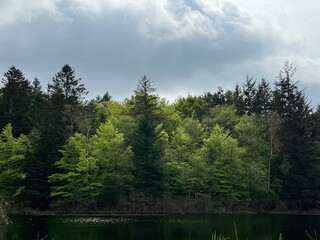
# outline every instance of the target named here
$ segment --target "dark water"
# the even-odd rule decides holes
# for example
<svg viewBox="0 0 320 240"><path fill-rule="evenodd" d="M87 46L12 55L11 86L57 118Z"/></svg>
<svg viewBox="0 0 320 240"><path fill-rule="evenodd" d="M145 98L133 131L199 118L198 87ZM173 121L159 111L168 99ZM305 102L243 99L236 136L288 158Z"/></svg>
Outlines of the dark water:
<svg viewBox="0 0 320 240"><path fill-rule="evenodd" d="M12 216L13 224L6 226L0 226L0 239L31 240L41 239L68 240L76 239L79 240L102 240L106 239L129 240L136 240L145 239L158 240L162 239L171 240L185 240L190 239L211 240L212 233L222 234L231 240L235 239L234 228L235 223L238 235L240 240L263 240L278 239L281 232L284 240L296 240L309 239L306 232L307 231L315 237L315 230L319 235L318 239L320 239L320 216L277 215L224 214L216 214L214 215L143 216L102 217L88 216L81 217L59 216Z"/></svg>

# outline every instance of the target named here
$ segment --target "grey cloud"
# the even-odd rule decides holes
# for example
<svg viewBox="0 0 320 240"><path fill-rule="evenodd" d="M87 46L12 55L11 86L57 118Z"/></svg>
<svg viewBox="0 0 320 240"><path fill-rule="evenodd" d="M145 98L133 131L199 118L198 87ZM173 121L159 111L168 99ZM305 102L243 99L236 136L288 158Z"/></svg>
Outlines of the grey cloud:
<svg viewBox="0 0 320 240"><path fill-rule="evenodd" d="M259 31L247 13L242 11L234 4L227 2L221 2L216 6L208 6L205 1L188 0L186 1L177 1L175 5L167 5L162 10L168 12L158 12L156 17L162 17L170 19L153 19L149 12L133 11L132 13L125 8L101 10L97 13L78 9L72 4L56 4L65 20L61 21L42 15L29 22L23 22L15 25L0 28L0 71L4 72L9 66L15 65L23 70L29 78L39 77L44 86L60 68L63 64L68 63L75 68L77 75L82 78L90 93L90 98L108 91L118 100L131 95L140 77L145 74L154 79L159 91L168 95L173 95L185 91L197 94L207 91L213 91L219 86L233 87L236 81L242 83L246 75L260 74L259 69L253 69L254 63L266 58L271 58L284 44L276 32L267 32ZM145 16L149 16L149 22L145 21ZM256 75L258 79L264 76ZM272 74L277 73L277 68Z"/></svg>

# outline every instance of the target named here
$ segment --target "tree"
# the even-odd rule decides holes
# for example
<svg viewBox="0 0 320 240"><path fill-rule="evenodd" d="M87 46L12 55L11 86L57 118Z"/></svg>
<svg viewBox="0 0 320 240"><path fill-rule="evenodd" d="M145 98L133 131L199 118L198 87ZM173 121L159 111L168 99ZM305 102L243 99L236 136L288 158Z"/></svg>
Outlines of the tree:
<svg viewBox="0 0 320 240"><path fill-rule="evenodd" d="M100 103L105 102L110 102L112 100L112 96L110 95L108 91L102 96L102 98L98 95L97 99L96 97L96 102Z"/></svg>
<svg viewBox="0 0 320 240"><path fill-rule="evenodd" d="M105 204L104 200L108 203L117 203L130 195L132 190L133 182L133 162L132 160L133 154L130 146L126 146L123 132L119 133L114 127L111 121L106 122L108 123L101 124L96 133L90 141L91 157L97 165L99 169L98 172L98 182L103 186L101 190L100 202Z"/></svg>
<svg viewBox="0 0 320 240"><path fill-rule="evenodd" d="M263 129L256 116L254 115L249 116L244 114L240 119L239 123L235 127L236 133L236 137L239 143L240 147L246 150L243 156L243 165L245 170L244 177L242 180L246 185L246 190L247 192L246 197L249 201L252 200L260 200L264 198L267 192L267 175L268 150L267 143L264 137L263 133Z"/></svg>
<svg viewBox="0 0 320 240"><path fill-rule="evenodd" d="M271 108L272 97L272 93L270 88L269 83L267 83L265 79L262 79L260 83L258 85L256 94L253 100L253 112L259 115L265 115Z"/></svg>
<svg viewBox="0 0 320 240"><path fill-rule="evenodd" d="M203 156L209 167L210 175L209 179L211 188L211 192L213 196L220 196L231 201L236 200L240 198L243 191L242 181L243 173L242 158L245 150L238 146L237 140L231 137L228 132L218 125L216 125L211 132L210 136L204 140L204 144L202 148Z"/></svg>
<svg viewBox="0 0 320 240"><path fill-rule="evenodd" d="M223 89L221 88L223 87L218 87L218 88L217 92L213 93L208 92L203 95L202 98L204 102L204 107L205 115L208 115L210 109L218 105L223 105L227 103L227 100Z"/></svg>
<svg viewBox="0 0 320 240"><path fill-rule="evenodd" d="M236 109L233 105L229 106L228 105L224 105L222 106L217 106L211 109L210 114L208 117L204 118L202 122L203 126L208 128L211 129L216 125L217 125L221 126L227 130L229 130L231 134L234 134L235 130L234 129L236 125L239 121L239 117L237 114Z"/></svg>
<svg viewBox="0 0 320 240"><path fill-rule="evenodd" d="M160 122L159 105L159 97L154 93L156 89L153 87L153 83L147 76L143 76L140 80L134 95L131 100L131 111L137 122L137 128L136 128L133 140L133 146L135 170L135 186L138 191L143 192L149 195L155 196L159 194L161 195L163 191L161 164L159 156L162 149L155 149L155 142L157 138L157 133L156 128Z"/></svg>
<svg viewBox="0 0 320 240"><path fill-rule="evenodd" d="M70 207L70 203L75 210L84 206L86 207L92 205L101 191L102 185L98 180L98 168L95 159L90 157L90 150L88 144L84 135L80 134L75 134L74 136L69 138L67 143L61 151L63 157L55 164L60 171L60 172L49 176L49 181L54 184L52 187L52 191L49 197L57 197L60 203Z"/></svg>
<svg viewBox="0 0 320 240"><path fill-rule="evenodd" d="M242 115L245 113L245 109L244 94L242 90L241 89L237 83L234 91L232 95L231 94L232 100L232 104L235 106L237 114L241 116Z"/></svg>
<svg viewBox="0 0 320 240"><path fill-rule="evenodd" d="M245 84L243 84L243 88L244 104L244 112L248 115L252 115L254 110L254 100L256 96L256 85L255 87L256 81L251 77L250 79L247 75L247 78Z"/></svg>
<svg viewBox="0 0 320 240"><path fill-rule="evenodd" d="M3 128L0 138L0 186L1 184L0 193L0 197L5 198L12 200L18 196L23 192L24 188L24 180L26 175L23 171L23 162L25 158L26 154L28 148L30 143L25 135L21 135L17 138L14 137L12 133L13 129L10 123L7 126Z"/></svg>
<svg viewBox="0 0 320 240"><path fill-rule="evenodd" d="M65 129L61 129L67 139L71 135L78 131L77 121L77 117L80 112L80 104L82 100L83 96L87 94L86 88L80 82L81 78L75 78L75 71L70 66L66 64L62 68L53 78L53 83L48 85L48 90L50 98L51 110L56 117L56 122L62 121Z"/></svg>
<svg viewBox="0 0 320 240"><path fill-rule="evenodd" d="M41 210L48 208L50 200L49 196L51 184L47 180L49 176L57 172L58 165L54 164L62 157L62 153L59 151L66 143L67 139L77 132L83 129L81 124L80 117L82 110L82 98L86 93L84 86L80 83L80 79L75 77L75 71L68 65L64 65L60 71L53 77L52 83L48 84L48 93L44 97L45 99L42 108L45 113L42 118L42 122L32 133L33 145L37 147L33 149L32 157L31 155L29 160L34 160L31 165L33 169L29 169L33 178L29 181L30 185L34 184L34 179L38 179L36 184L30 187L30 194L35 194L35 198L33 202L36 206L41 206ZM39 95L39 91L33 91ZM41 182L41 186L37 184Z"/></svg>
<svg viewBox="0 0 320 240"><path fill-rule="evenodd" d="M283 69L279 74L273 94L273 108L278 114L282 118L282 122L280 134L280 153L277 159L276 177L281 184L282 188L279 193L282 198L288 202L291 208L306 209L316 204L318 197L313 194L313 183L319 173L317 159L314 157L312 140L310 141L308 128L309 122L310 108L302 91L298 90L297 84L291 81L296 70L289 62L285 62Z"/></svg>
<svg viewBox="0 0 320 240"><path fill-rule="evenodd" d="M271 188L271 175L272 177L271 170L273 165L272 163L275 157L279 150L279 143L280 145L279 138L280 138L279 133L281 129L282 120L277 113L273 111L269 111L269 112L262 116L261 121L263 127L265 131L264 136L268 143L269 152L268 163L268 174L267 187L269 192Z"/></svg>
<svg viewBox="0 0 320 240"><path fill-rule="evenodd" d="M84 84L80 84L81 78L76 78L75 75L75 71L70 65L66 64L62 67L62 68L53 78L53 83L48 85L48 89L49 93L51 96L56 94L62 96L62 98L66 100L66 104L70 104L79 103L82 99L83 95L87 95L86 87L85 89Z"/></svg>
<svg viewBox="0 0 320 240"><path fill-rule="evenodd" d="M166 150L164 158L164 182L165 190L174 194L188 195L189 197L194 196L194 198L197 194L204 193L207 180L206 177L206 165L204 160L197 151L198 149L196 145L197 143L188 133L186 129L181 125L173 132L172 139Z"/></svg>
<svg viewBox="0 0 320 240"><path fill-rule="evenodd" d="M8 71L4 73L4 77L1 82L5 85L0 90L0 111L1 113L0 124L1 129L9 123L11 123L13 128L13 132L14 136L18 136L22 133L27 135L31 129L30 108L30 97L32 89L28 80L24 76L22 71L13 66Z"/></svg>
<svg viewBox="0 0 320 240"><path fill-rule="evenodd" d="M185 117L201 119L203 117L204 113L204 111L203 107L205 102L201 97L189 95L186 97L179 97L174 104L175 107L178 112L180 112L181 115L184 119Z"/></svg>

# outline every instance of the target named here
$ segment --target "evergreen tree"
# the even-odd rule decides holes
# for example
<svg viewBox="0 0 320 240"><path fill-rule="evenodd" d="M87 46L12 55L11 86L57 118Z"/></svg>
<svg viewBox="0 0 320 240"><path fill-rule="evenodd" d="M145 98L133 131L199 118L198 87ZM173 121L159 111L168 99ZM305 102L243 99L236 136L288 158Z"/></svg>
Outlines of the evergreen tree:
<svg viewBox="0 0 320 240"><path fill-rule="evenodd" d="M82 98L86 91L82 83L80 85L80 79L76 79L74 70L68 65L64 65L60 71L54 76L52 84L48 84L48 94L44 96L43 104L42 108L44 112L42 119L42 122L32 134L33 146L37 147L32 149L32 153L30 159L35 161L29 164L31 167L29 171L32 178L27 179L31 187L29 187L29 194L34 195L33 205L38 206L42 209L48 208L50 200L49 196L51 184L47 181L48 177L57 171L55 163L62 157L60 150L65 144L67 139L76 132L80 131L80 127L79 120ZM40 96L39 89L37 88L38 84L35 83L34 89L35 96ZM38 183L42 183L31 186L34 182L36 178Z"/></svg>
<svg viewBox="0 0 320 240"><path fill-rule="evenodd" d="M286 61L284 67L280 73L273 95L273 107L282 119L280 146L280 154L277 160L277 180L282 184L282 188L280 192L280 196L289 203L291 208L305 209L315 205L319 198L313 194L314 188L313 184L318 177L319 171L317 171L318 167L317 159L312 156L314 156L312 143L310 140L308 131L310 108L302 91L299 91L296 83L291 82L296 69Z"/></svg>
<svg viewBox="0 0 320 240"><path fill-rule="evenodd" d="M222 105L226 104L227 99L226 98L224 91L222 88L223 87L218 87L218 88L217 92L213 93L208 92L203 95L202 98L204 102L204 107L205 115L208 115L211 108L212 108L218 105Z"/></svg>
<svg viewBox="0 0 320 240"><path fill-rule="evenodd" d="M31 129L30 108L30 101L31 89L30 82L23 75L22 71L13 66L8 71L4 73L4 78L2 78L2 82L4 86L0 90L0 111L1 113L0 124L1 129L9 123L11 123L13 128L13 132L14 136L18 136L22 133L27 135Z"/></svg>
<svg viewBox="0 0 320 240"><path fill-rule="evenodd" d="M235 106L237 114L241 116L242 115L245 113L245 104L243 91L241 89L237 83L234 91L233 91L231 96L228 97L232 99L228 101L230 102L231 101L233 106Z"/></svg>
<svg viewBox="0 0 320 240"><path fill-rule="evenodd" d="M271 108L272 94L269 84L270 83L267 83L265 79L262 79L260 83L258 84L257 91L253 100L253 112L259 115L265 115L270 109Z"/></svg>
<svg viewBox="0 0 320 240"><path fill-rule="evenodd" d="M133 145L135 172L135 184L136 190L148 194L155 195L163 192L163 187L161 165L159 157L159 151L163 151L160 149L155 149L155 143L157 136L156 128L160 122L159 109L159 98L155 93L155 88L153 87L153 83L147 76L143 76L140 80L137 88L131 102L133 116L137 119L137 128L134 136Z"/></svg>
<svg viewBox="0 0 320 240"><path fill-rule="evenodd" d="M247 75L247 78L245 84L243 84L243 88L244 104L244 113L246 113L248 115L252 115L254 110L254 100L256 96L256 85L255 87L256 81L251 77L250 79Z"/></svg>

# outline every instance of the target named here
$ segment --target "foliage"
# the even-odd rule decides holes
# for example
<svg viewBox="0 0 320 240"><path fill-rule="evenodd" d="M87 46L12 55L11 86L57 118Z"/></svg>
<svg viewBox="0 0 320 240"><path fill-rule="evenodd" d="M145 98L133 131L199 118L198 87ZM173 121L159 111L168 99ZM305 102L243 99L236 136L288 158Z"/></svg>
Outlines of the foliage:
<svg viewBox="0 0 320 240"><path fill-rule="evenodd" d="M9 124L1 131L0 142L0 197L6 198L10 199L18 197L23 191L25 187L23 182L26 176L27 175L23 172L22 163L24 161L28 146L29 146L29 142L28 138L24 135L20 135L18 138L14 138L11 124Z"/></svg>
<svg viewBox="0 0 320 240"><path fill-rule="evenodd" d="M202 153L204 158L208 164L209 168L209 172L210 189L213 195L221 195L232 200L233 199L238 199L241 195L242 188L240 179L242 179L243 174L243 170L242 158L245 150L238 146L238 141L230 136L228 131L225 131L221 126L217 125L212 129L210 137L204 140L204 144L202 148Z"/></svg>
<svg viewBox="0 0 320 240"><path fill-rule="evenodd" d="M141 78L132 96L123 102L114 101L108 91L102 98L84 102L87 91L71 66L65 64L55 76L44 92L37 78L31 84L19 68L11 67L4 75L0 92L0 125L3 129L0 138L0 196L10 203L14 201L22 206L45 210L54 205L80 211L84 209L135 212L144 210L161 212L166 210L166 195L174 202L182 200L186 207L194 203L194 210L203 208L204 201L207 208L227 209L253 207L258 209L311 210L320 207L320 107L313 112L304 94L293 80L296 69L287 61L273 87L265 80L257 81L248 76L244 84L236 85L234 89L225 91L220 87L214 92L207 92L200 96L180 97L172 104L157 95L153 81L146 76Z"/></svg>
<svg viewBox="0 0 320 240"><path fill-rule="evenodd" d="M102 187L101 192L103 199L115 200L128 195L132 191L133 175L133 164L132 160L133 154L130 147L125 146L124 134L118 132L109 120L107 123L103 124L98 128L97 132L90 141L90 145L91 151L90 155L96 164L98 168L97 172L98 176L97 180Z"/></svg>
<svg viewBox="0 0 320 240"><path fill-rule="evenodd" d="M70 138L64 148L61 152L63 156L56 164L58 168L62 171L49 176L49 181L55 184L52 188L51 197L57 197L61 200L67 200L67 202L71 202L73 207L77 208L79 204L87 206L93 203L95 197L99 195L102 185L97 181L98 173L98 168L94 158L91 158L89 154L89 147L85 137L80 134L76 134Z"/></svg>

